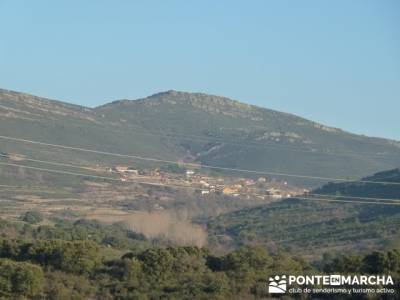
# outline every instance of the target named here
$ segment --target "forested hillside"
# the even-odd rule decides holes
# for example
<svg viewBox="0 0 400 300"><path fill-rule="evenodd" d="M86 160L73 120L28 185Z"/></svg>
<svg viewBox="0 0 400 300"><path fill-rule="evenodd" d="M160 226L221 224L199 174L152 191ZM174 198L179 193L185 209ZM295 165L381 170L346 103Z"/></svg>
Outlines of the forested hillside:
<svg viewBox="0 0 400 300"><path fill-rule="evenodd" d="M311 256L320 254L326 249L339 252L346 251L366 251L370 249L383 249L387 247L400 245L400 184L399 168L389 171L381 172L369 177L364 178L362 182L333 183L325 185L309 193L305 200L293 198L274 203L237 211L219 216L209 222L209 231L212 235L211 241L217 245L220 244L232 247L248 244L262 244L271 249L277 249L282 248L288 251L300 252ZM365 203L369 201L375 202L371 204ZM389 182L382 185L381 182ZM381 205L379 201L386 203ZM379 200L374 200L377 196Z"/></svg>
<svg viewBox="0 0 400 300"><path fill-rule="evenodd" d="M2 221L0 225L0 299L52 299L56 300L69 299L243 299L262 299L269 296L267 285L269 277L278 274L304 275L309 274L389 274L393 276L397 290L400 277L400 253L396 250L380 252L375 251L364 255L333 255L326 253L324 259L311 264L298 255L292 255L282 252L268 253L264 248L248 246L241 248L224 255L218 256L211 254L209 250L195 247L184 247L149 244L139 236L129 236L121 229L111 228L88 222L62 223L51 229L44 226L35 227L27 223L10 223ZM329 299L336 299L337 295L331 295Z"/></svg>
<svg viewBox="0 0 400 300"><path fill-rule="evenodd" d="M378 171L395 167L400 164L400 144L394 141L351 134L342 130L326 126L289 114L245 104L222 97L203 94L172 91L156 94L144 99L136 100L120 100L95 108L89 108L41 98L25 94L0 89L0 119L1 135L44 142L161 159L201 163L223 167L327 177L359 177ZM46 146L35 146L2 138L0 145L0 152L28 154L40 159L44 158L83 164L127 162L128 158L118 158L99 154L57 149ZM317 186L319 181L302 179L295 182ZM129 158L130 163L150 163L145 161ZM295 181L292 177L280 179Z"/></svg>

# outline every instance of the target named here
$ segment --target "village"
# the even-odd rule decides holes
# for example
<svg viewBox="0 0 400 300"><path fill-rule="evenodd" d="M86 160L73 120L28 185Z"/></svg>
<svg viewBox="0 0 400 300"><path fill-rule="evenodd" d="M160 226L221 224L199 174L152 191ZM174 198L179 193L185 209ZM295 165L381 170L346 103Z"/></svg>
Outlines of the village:
<svg viewBox="0 0 400 300"><path fill-rule="evenodd" d="M100 165L98 164L81 168L99 173L111 173L122 182L133 182L144 183L182 188L190 188L203 197L207 197L213 194L217 195L221 195L229 197L254 198L262 200L276 200L294 197L308 193L310 191L302 187L298 187L290 184L286 181L262 176L253 178L232 176L224 174L207 172L199 166L198 168L186 168L184 163L168 164L153 168L147 167L145 168L131 165L121 164L110 166ZM19 154L1 152L0 158L6 159L17 162L24 161L35 161Z"/></svg>
<svg viewBox="0 0 400 300"><path fill-rule="evenodd" d="M214 194L223 195L231 197L253 197L264 200L266 199L277 200L285 198L289 198L309 192L307 189L297 187L289 184L285 181L281 181L274 178L261 177L255 178L234 177L218 175L218 176L206 174L197 169L188 169L176 165L172 165L163 168L147 169L141 169L125 165L116 165L107 168L107 172L117 174L122 182L125 182L138 180L153 183L175 186L189 187L194 189L204 197Z"/></svg>

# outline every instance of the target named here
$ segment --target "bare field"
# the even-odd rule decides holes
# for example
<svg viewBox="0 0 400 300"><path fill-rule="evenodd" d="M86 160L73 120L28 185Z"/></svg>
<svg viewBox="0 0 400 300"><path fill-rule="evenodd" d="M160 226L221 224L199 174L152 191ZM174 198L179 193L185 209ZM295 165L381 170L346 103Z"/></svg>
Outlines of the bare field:
<svg viewBox="0 0 400 300"><path fill-rule="evenodd" d="M160 238L184 245L191 245L204 246L207 240L206 226L201 225L201 220L217 214L237 209L246 205L256 205L266 201L254 198L253 202L248 199L233 198L217 195L205 197L198 193L187 190L180 190L167 187L146 187L135 184L112 184L93 181L84 181L80 188L69 188L65 187L59 188L34 186L36 187L5 187L0 189L0 218L17 221L28 211L39 211L45 216L44 224L50 224L53 218L73 220L83 219L94 220L104 224L113 224L118 223L135 232L140 233L149 238Z"/></svg>

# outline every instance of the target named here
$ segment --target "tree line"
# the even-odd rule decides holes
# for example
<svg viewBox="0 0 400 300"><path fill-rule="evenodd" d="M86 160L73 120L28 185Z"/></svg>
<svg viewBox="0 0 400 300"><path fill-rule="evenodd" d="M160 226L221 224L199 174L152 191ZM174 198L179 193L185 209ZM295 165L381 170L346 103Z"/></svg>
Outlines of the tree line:
<svg viewBox="0 0 400 300"><path fill-rule="evenodd" d="M0 244L0 299L259 299L268 296L267 289L268 278L277 274L310 275L323 273L332 274L385 274L392 275L396 283L400 278L400 251L394 250L383 252L374 252L363 255L350 255L334 256L327 254L319 261L311 263L301 258L283 253L269 254L263 247L245 246L224 255L214 255L206 248L172 246L164 247L153 246L138 252L129 252L115 259L107 255L107 249L92 241L37 240L29 242L7 239L1 239Z"/></svg>

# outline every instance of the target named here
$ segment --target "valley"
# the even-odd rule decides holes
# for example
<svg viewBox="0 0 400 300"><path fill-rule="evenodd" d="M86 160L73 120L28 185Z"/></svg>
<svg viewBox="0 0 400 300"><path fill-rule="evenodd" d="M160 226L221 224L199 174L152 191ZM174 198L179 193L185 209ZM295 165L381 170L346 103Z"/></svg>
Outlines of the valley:
<svg viewBox="0 0 400 300"><path fill-rule="evenodd" d="M221 97L172 91L156 94L141 100L121 100L95 108L87 108L0 89L0 269L8 268L5 276L22 273L28 279L32 271L37 275L20 283L0 274L12 289L0 289L0 295L52 295L56 299L113 298L129 299L146 295L175 295L180 299L188 288L176 288L191 278L191 284L199 285L195 294L200 297L220 299L240 295L238 300L268 295L263 282L268 275L285 270L292 272L328 272L332 270L370 272L368 260L383 257L396 261L398 253L391 250L400 246L400 179L399 175L400 147L398 142L355 135L291 115L244 104ZM30 291L16 291L13 286L18 283L29 286ZM153 271L163 268L153 283ZM149 289L147 283L152 281L155 288ZM71 263L76 256L81 263Z"/></svg>

